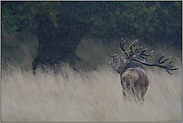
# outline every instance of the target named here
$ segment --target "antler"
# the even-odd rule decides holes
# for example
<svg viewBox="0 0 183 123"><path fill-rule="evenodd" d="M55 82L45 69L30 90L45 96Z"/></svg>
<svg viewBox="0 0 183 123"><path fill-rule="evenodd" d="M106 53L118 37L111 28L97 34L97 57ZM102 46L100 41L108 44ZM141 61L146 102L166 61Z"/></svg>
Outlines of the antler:
<svg viewBox="0 0 183 123"><path fill-rule="evenodd" d="M138 40L139 39L136 40L131 44L130 49L132 54L135 55L136 55L146 60L148 60L147 56L148 58L148 56L152 56L154 51L152 51L148 54L145 54L145 50L146 51L150 48L147 48L143 50L142 49L141 51L142 47L137 46ZM133 52L133 47L138 47L136 48Z"/></svg>
<svg viewBox="0 0 183 123"><path fill-rule="evenodd" d="M169 74L172 75L172 72L171 74L169 70L177 70L180 68L174 68L173 69L174 65L172 65L172 61L167 64L162 64L165 63L169 58L170 60L171 56L167 57L165 60L161 61L162 59L165 55L164 53L155 63L147 63L144 61L142 61L134 57L131 59L133 60L141 63L148 66L155 66L166 69Z"/></svg>
<svg viewBox="0 0 183 123"><path fill-rule="evenodd" d="M152 56L153 55L153 51L152 50L149 54L145 54L145 52L149 49L147 48L143 50L142 49L141 51L142 47L137 46L138 40L135 40L130 46L130 54L128 54L125 50L123 44L124 46L125 41L123 38L121 41L120 47L122 50L123 51L124 51L126 55L130 60L130 61L132 60L143 64L149 66L155 66L166 69L169 74L172 75L169 70L176 70L180 68L173 68L174 66L172 65L172 61L167 64L162 64L165 63L169 58L170 60L171 56L167 57L165 60L161 61L165 55L164 53L155 63L147 63L144 61L147 60L148 60L148 56ZM142 61L136 58L135 56L138 56L146 60L143 61ZM133 52L133 47L137 47L136 48Z"/></svg>
<svg viewBox="0 0 183 123"><path fill-rule="evenodd" d="M148 54L143 53L149 49L147 48L141 51L142 47L138 47L134 50L136 51L133 51L133 47L136 47L138 42L138 39L133 42L130 46L130 53L128 54L124 48L125 39L121 39L120 47L127 57L134 57L132 56L136 55L142 58L147 60L148 58L147 57L152 55L153 51L152 51Z"/></svg>
<svg viewBox="0 0 183 123"><path fill-rule="evenodd" d="M124 48L125 39L122 38L121 40L120 47L125 54L126 56L130 56L129 55Z"/></svg>

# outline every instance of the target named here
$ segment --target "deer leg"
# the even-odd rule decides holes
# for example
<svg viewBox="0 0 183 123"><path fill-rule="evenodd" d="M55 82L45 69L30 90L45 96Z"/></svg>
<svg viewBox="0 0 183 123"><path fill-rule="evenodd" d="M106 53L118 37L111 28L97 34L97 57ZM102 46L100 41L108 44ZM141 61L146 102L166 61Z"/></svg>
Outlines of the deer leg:
<svg viewBox="0 0 183 123"><path fill-rule="evenodd" d="M132 84L132 91L134 95L134 98L136 103L142 101L143 100L142 91L140 90L142 90L140 86L136 84L138 83L136 81L133 86Z"/></svg>
<svg viewBox="0 0 183 123"><path fill-rule="evenodd" d="M127 96L126 92L123 90L122 89L122 93L124 101L126 102Z"/></svg>
<svg viewBox="0 0 183 123"><path fill-rule="evenodd" d="M139 94L140 96L140 94L134 86L132 86L132 92L134 96L134 99L136 103L141 100Z"/></svg>
<svg viewBox="0 0 183 123"><path fill-rule="evenodd" d="M128 92L127 88L126 83L123 83L122 86L122 92L123 98L125 102L128 100L129 100L129 96L127 90Z"/></svg>
<svg viewBox="0 0 183 123"><path fill-rule="evenodd" d="M138 86L136 89L136 101L141 104L143 104L144 100L145 91L146 93L147 89L146 88L142 88ZM141 90L142 90L142 91L141 92Z"/></svg>
<svg viewBox="0 0 183 123"><path fill-rule="evenodd" d="M125 100L127 97L126 87L126 83L121 80L122 90L123 99L124 97L125 99L124 98L125 102L127 101Z"/></svg>
<svg viewBox="0 0 183 123"><path fill-rule="evenodd" d="M147 87L145 87L141 94L141 98L144 102L144 96L147 90Z"/></svg>

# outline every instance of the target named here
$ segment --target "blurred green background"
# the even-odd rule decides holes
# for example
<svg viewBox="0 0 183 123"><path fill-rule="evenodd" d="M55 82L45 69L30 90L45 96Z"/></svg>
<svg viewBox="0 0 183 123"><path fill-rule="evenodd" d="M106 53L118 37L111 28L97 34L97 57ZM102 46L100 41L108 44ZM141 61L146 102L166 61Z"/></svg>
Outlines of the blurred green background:
<svg viewBox="0 0 183 123"><path fill-rule="evenodd" d="M141 45L150 47L150 49L154 50L155 57L159 57L162 55L159 50L166 52L166 56L173 55L181 59L182 55L182 1L144 2L125 2L127 1L120 2L116 1L104 2L93 2L89 1L85 2L68 2L64 1L54 2L13 2L7 1L9 2L1 2L1 58L2 68L4 69L9 65L16 66L26 70L31 70L33 60L35 59L38 52L39 30L35 21L36 15L41 15L43 21L45 16L50 19L53 25L54 29L58 29L60 33L65 31L74 30L75 24L80 27L89 24L91 25L86 27L89 29L76 46L77 48L75 54L81 58L83 61L74 63L80 67L97 68L98 65L104 65L109 63L111 53L115 53L122 54L119 48L120 39L125 37L128 41L132 41L138 38ZM66 25L62 22L67 20ZM175 59L176 62L179 62Z"/></svg>

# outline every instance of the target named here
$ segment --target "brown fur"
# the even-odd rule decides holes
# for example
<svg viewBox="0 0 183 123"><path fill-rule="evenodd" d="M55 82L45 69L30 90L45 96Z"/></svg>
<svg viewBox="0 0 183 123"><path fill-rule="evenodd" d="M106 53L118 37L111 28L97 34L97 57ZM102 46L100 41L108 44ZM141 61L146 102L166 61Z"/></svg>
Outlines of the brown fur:
<svg viewBox="0 0 183 123"><path fill-rule="evenodd" d="M122 74L120 78L121 78L121 84L123 89L122 91L124 98L124 99L128 96L133 95L139 100L144 100L144 96L148 88L149 82L149 80L145 71L142 69L138 67L134 67L136 68L129 68Z"/></svg>
<svg viewBox="0 0 183 123"><path fill-rule="evenodd" d="M127 98L128 99L132 99L129 97L135 97L135 100L143 101L144 100L144 96L148 88L149 82L149 80L145 71L141 68L141 64L137 64L136 62L131 61L128 63L125 58L124 56L118 57L120 56L116 54L112 54L111 57L112 61L109 62L113 68L114 68L116 72L120 74L122 88L122 92L125 102Z"/></svg>

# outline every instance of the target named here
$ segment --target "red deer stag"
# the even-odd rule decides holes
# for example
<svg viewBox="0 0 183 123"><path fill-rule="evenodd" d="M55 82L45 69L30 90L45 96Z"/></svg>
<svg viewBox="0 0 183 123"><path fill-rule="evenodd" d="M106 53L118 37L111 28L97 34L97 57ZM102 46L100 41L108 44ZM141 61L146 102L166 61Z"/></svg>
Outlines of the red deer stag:
<svg viewBox="0 0 183 123"><path fill-rule="evenodd" d="M125 53L126 56L120 56L117 54L112 54L111 57L112 61L109 61L109 62L116 72L120 74L122 88L122 92L124 100L126 101L126 99L132 99L128 97L132 97L140 101L144 101L144 96L148 88L149 84L149 80L147 75L145 71L142 67L141 65L154 66L155 66L166 69L169 74L171 74L169 70L176 70L179 68L173 68L172 61L167 64L162 64L164 63L169 59L170 59L171 56L162 61L161 61L165 54L164 54L154 63L147 63L144 61L149 59L147 57L152 55L153 51L152 50L149 54L145 54L145 50L146 51L149 49L147 48L143 50L142 51L142 47L137 46L138 40L135 40L130 46L130 50L129 54L124 48L125 39L122 39L120 45L121 50ZM136 56L140 57L143 59L145 59L143 61L136 58Z"/></svg>

